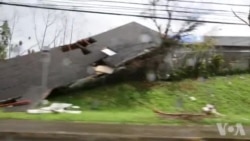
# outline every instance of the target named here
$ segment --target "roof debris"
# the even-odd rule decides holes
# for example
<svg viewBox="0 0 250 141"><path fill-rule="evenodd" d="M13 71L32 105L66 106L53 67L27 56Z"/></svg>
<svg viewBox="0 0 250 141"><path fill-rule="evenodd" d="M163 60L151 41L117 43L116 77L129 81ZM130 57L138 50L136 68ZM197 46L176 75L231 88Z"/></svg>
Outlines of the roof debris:
<svg viewBox="0 0 250 141"><path fill-rule="evenodd" d="M196 101L196 98L192 96L193 97L189 97L191 101Z"/></svg>
<svg viewBox="0 0 250 141"><path fill-rule="evenodd" d="M112 50L108 48L106 48L101 51L109 56L112 56L118 54Z"/></svg>
<svg viewBox="0 0 250 141"><path fill-rule="evenodd" d="M99 73L112 74L114 71L114 69L110 67L102 65L98 65L100 66L97 66L94 68L97 73Z"/></svg>
<svg viewBox="0 0 250 141"><path fill-rule="evenodd" d="M27 113L32 114L39 114L54 113L64 113L75 114L79 114L82 112L78 110L70 110L73 109L77 109L81 108L79 106L75 106L71 104L67 103L52 103L50 106L46 107L44 107L36 109L29 109L28 108Z"/></svg>
<svg viewBox="0 0 250 141"><path fill-rule="evenodd" d="M206 106L202 108L202 111L208 115L212 115L221 116L226 116L218 112L217 111L215 108L215 106L210 104L207 104Z"/></svg>

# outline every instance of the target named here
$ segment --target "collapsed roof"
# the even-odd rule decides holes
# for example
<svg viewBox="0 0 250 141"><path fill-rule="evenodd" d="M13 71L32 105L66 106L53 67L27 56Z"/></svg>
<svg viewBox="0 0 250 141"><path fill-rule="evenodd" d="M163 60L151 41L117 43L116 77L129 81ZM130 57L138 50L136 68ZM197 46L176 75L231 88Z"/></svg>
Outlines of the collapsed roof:
<svg viewBox="0 0 250 141"><path fill-rule="evenodd" d="M85 78L91 75L87 68L99 61L101 61L111 67L117 67L122 65L128 61L148 52L158 46L161 42L159 33L137 23L133 22L100 34L87 39L78 41L75 43L54 48L46 52L40 52L3 61L0 62L0 100L15 97L22 96L22 99L27 99L31 100L31 104L23 106L13 107L8 109L16 111L22 111L32 107L38 104L40 100L46 98L52 89L72 83L82 78ZM48 70L46 74L44 67L47 60ZM47 81L45 89L42 82Z"/></svg>

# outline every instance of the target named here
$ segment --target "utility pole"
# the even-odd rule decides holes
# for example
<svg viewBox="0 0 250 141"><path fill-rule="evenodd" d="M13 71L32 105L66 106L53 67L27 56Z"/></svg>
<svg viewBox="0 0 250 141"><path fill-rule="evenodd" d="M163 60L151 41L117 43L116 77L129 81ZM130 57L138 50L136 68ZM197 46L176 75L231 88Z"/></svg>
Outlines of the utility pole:
<svg viewBox="0 0 250 141"><path fill-rule="evenodd" d="M42 71L41 86L43 91L46 91L48 86L47 81L48 83L49 64L50 65L51 58L49 50L49 47L43 47L42 50Z"/></svg>

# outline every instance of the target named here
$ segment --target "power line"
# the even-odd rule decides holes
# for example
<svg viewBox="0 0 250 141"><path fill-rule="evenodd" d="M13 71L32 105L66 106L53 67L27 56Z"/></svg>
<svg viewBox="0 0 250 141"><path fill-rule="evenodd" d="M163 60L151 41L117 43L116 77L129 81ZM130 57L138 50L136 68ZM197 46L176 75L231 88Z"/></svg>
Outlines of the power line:
<svg viewBox="0 0 250 141"><path fill-rule="evenodd" d="M25 4L16 3L0 2L0 4L4 5L15 6L21 7L36 8L42 9L55 10L67 11L74 12L90 13L99 14L109 15L126 16L135 17L144 18L148 18L165 19L169 20L169 19L177 21L183 21L194 22L207 23L220 24L237 25L246 25L242 23L226 22L215 21L203 20L190 19L176 18L171 18L156 16L138 15L134 14L118 13L108 12L94 11L84 10L68 9L62 8L48 7L40 6Z"/></svg>
<svg viewBox="0 0 250 141"><path fill-rule="evenodd" d="M124 9L119 8L115 7L107 7L105 8L97 6L88 6L85 8L90 9L94 8L97 9L95 8L101 9L99 8L106 9L110 10L111 13L113 9L120 9L119 11L115 10L115 12L125 12ZM183 18L192 17L192 15L185 15L188 14L194 14L189 12L184 12L184 14L179 14L178 12L174 11L173 12L172 16L174 17L178 17L179 19L179 17ZM236 20L228 18L227 19L225 18L217 18L214 16L220 16L225 17L221 15L207 15L209 16L213 16L213 20L219 20L224 21L228 20L232 21L236 21ZM132 13L136 11L134 11L130 12L132 11L128 11L125 13L139 14L137 13ZM163 17L167 15L165 14L166 15L162 14L157 14L157 16L161 16ZM142 14L150 15L153 13L149 13L145 12ZM43 6L47 5L45 4L41 5ZM59 5L62 6L66 6L64 5ZM50 6L52 5L48 5L46 6ZM225 16L228 17L230 16ZM58 4L57 6L59 6ZM82 5L81 7L83 7ZM234 15L233 17L235 17Z"/></svg>
<svg viewBox="0 0 250 141"><path fill-rule="evenodd" d="M58 4L54 6L68 6L66 7L70 6L75 8L76 7L85 8L83 7L88 8L100 8L109 9L130 10L134 10L136 11L141 10L145 11L152 10L154 9L147 9L138 7L139 8L132 7L120 6L104 5L97 5L85 4L84 6L82 5L70 5ZM228 17L236 17L233 15L229 15L218 13L201 12L187 11L179 10L175 10L159 9L155 9L158 12L164 12L181 13L198 14L209 14L209 15L213 14L213 16ZM51 6L51 4L42 4L41 6L45 5L46 6Z"/></svg>
<svg viewBox="0 0 250 141"><path fill-rule="evenodd" d="M209 4L219 5L230 6L238 6L245 7L249 7L249 5L243 4L239 4L225 3L212 2L202 1L187 0L170 0L168 1L178 2L193 3Z"/></svg>
<svg viewBox="0 0 250 141"><path fill-rule="evenodd" d="M228 12L232 13L233 12L229 10L225 10L213 9L207 9L195 8L191 7L177 6L173 6L171 5L168 7L179 8L187 9L194 10L208 11L215 12ZM248 14L248 12L236 11L234 12L242 14Z"/></svg>
<svg viewBox="0 0 250 141"><path fill-rule="evenodd" d="M71 6L75 8L77 7L78 9L78 7L82 8L86 7L87 8L97 8L112 9L133 10L137 11L141 9L141 10L146 11L154 10L152 9L147 9L139 7L138 8L134 7L119 6L107 5L99 5L95 4L95 5L88 4L78 3L80 4L76 3L79 5L72 5L66 4L68 5L62 4L56 4L56 6ZM236 17L233 15L227 15L224 13L221 14L221 13L202 12L187 11L179 10L175 10L159 9L155 9L158 12L164 12L168 11L174 13L178 13L195 14L209 14L209 15L213 14L213 16L228 17ZM49 6L52 4L43 4L45 5L49 5ZM233 12L229 13L232 14L232 13ZM62 3L64 3L63 1ZM76 4L75 2L74 4ZM246 14L245 16L247 16Z"/></svg>
<svg viewBox="0 0 250 141"><path fill-rule="evenodd" d="M223 5L238 6L245 6L249 7L249 5L241 4L228 4L224 3L212 2L202 2L204 1L200 2L191 0L168 0L171 1L176 2L174 1L185 2L200 3L212 4ZM145 5L152 6L152 4L143 3L131 2L113 1L115 0L92 0L90 1L103 2L109 2L113 3L128 4L141 5ZM163 6L165 7L170 5L155 5L158 6ZM70 1L75 2L75 0L67 0ZM62 2L58 0L59 1L55 0L53 1Z"/></svg>
<svg viewBox="0 0 250 141"><path fill-rule="evenodd" d="M125 4L140 5L140 6L144 5L148 6L152 6L152 4L141 3L129 2L124 2L108 0L82 0L80 3L79 1L77 2L76 0L72 1L65 1L51 0L47 0L48 2L52 1L51 2L69 3L74 4L87 4L83 2L93 2L97 1L95 2L111 3L118 3ZM187 9L194 10L208 11L213 12L225 12L229 13L228 12L232 13L233 12L229 10L213 9L207 9L188 7L181 6L165 5L157 5L156 3L156 7L168 7L177 8ZM248 14L248 12L236 11L234 12L242 14ZM161 10L163 9L159 9L159 11L160 10ZM157 9L158 11L158 9L158 8Z"/></svg>

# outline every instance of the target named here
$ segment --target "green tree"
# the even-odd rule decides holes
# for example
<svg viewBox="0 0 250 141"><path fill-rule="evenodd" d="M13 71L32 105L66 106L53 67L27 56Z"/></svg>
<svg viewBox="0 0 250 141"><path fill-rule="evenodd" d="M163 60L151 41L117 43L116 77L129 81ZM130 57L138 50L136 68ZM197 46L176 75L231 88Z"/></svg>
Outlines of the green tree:
<svg viewBox="0 0 250 141"><path fill-rule="evenodd" d="M2 25L0 27L0 59L4 59L6 58L7 50L8 46L9 46L10 30L8 23L8 21L4 21Z"/></svg>

